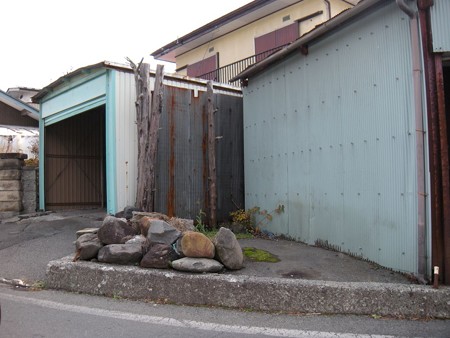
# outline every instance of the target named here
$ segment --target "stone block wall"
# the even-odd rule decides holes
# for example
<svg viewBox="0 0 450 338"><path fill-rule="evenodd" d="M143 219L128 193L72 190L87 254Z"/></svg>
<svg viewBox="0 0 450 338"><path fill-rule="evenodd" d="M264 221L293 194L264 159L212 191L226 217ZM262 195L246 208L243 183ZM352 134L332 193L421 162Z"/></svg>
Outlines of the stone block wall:
<svg viewBox="0 0 450 338"><path fill-rule="evenodd" d="M24 167L24 161L27 157L27 154L13 153L2 153L0 156L0 218L8 218L24 212L26 213L35 212L37 205L37 189L36 185L37 179L37 169L34 167Z"/></svg>
<svg viewBox="0 0 450 338"><path fill-rule="evenodd" d="M37 203L38 199L38 190L37 186L38 178L38 168L33 166L26 166L22 168L22 175L21 179L22 185L22 197L23 213L32 213L36 211L38 207Z"/></svg>

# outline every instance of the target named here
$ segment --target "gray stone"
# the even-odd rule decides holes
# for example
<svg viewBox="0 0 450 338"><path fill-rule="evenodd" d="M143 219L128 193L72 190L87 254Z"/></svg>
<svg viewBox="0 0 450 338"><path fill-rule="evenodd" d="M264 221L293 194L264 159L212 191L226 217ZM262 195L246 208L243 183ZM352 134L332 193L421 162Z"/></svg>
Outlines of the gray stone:
<svg viewBox="0 0 450 338"><path fill-rule="evenodd" d="M8 159L1 159L0 162L0 169L18 169L22 167L24 163L24 161L20 159L15 159L12 158Z"/></svg>
<svg viewBox="0 0 450 338"><path fill-rule="evenodd" d="M183 233L189 231L195 231L194 221L191 219L185 219L173 217L167 222L181 232Z"/></svg>
<svg viewBox="0 0 450 338"><path fill-rule="evenodd" d="M22 171L19 169L0 169L0 179L11 180L20 180L21 178Z"/></svg>
<svg viewBox="0 0 450 338"><path fill-rule="evenodd" d="M81 235L88 234L97 234L99 228L85 228L80 230L79 229L76 233L78 239Z"/></svg>
<svg viewBox="0 0 450 338"><path fill-rule="evenodd" d="M227 269L234 270L241 269L243 266L243 261L244 257L243 254L242 249L233 232L229 229L221 227L218 232L213 241L215 246L216 252L216 257Z"/></svg>
<svg viewBox="0 0 450 338"><path fill-rule="evenodd" d="M171 262L179 258L172 246L166 244L162 244L156 243L151 246L140 262L140 266L144 268L169 268Z"/></svg>
<svg viewBox="0 0 450 338"><path fill-rule="evenodd" d="M181 232L169 224L164 221L160 220L152 220L149 227L147 237L150 243L161 243L170 245L174 243L180 236Z"/></svg>
<svg viewBox="0 0 450 338"><path fill-rule="evenodd" d="M118 244L123 243L123 238L127 236L134 236L138 234L136 230L128 224L125 220L117 218L113 216L107 216L104 220L102 225L98 231L98 236L101 242L107 245L110 244Z"/></svg>
<svg viewBox="0 0 450 338"><path fill-rule="evenodd" d="M21 181L19 180L0 180L0 190L5 191L17 191L22 189Z"/></svg>
<svg viewBox="0 0 450 338"><path fill-rule="evenodd" d="M76 244L77 254L79 259L84 260L89 260L97 257L99 251L103 246L103 245L98 238L96 234L92 233L87 233L82 235L77 239Z"/></svg>
<svg viewBox="0 0 450 338"><path fill-rule="evenodd" d="M135 235L135 236L125 242L125 244L140 244L142 246L146 245L147 241L147 238L145 236L141 235Z"/></svg>
<svg viewBox="0 0 450 338"><path fill-rule="evenodd" d="M0 189L0 202L20 201L21 201L22 197L22 192L20 191L1 191Z"/></svg>
<svg viewBox="0 0 450 338"><path fill-rule="evenodd" d="M0 202L0 212L20 212L23 208L22 201L20 200L16 201L4 201Z"/></svg>
<svg viewBox="0 0 450 338"><path fill-rule="evenodd" d="M203 258L195 258L185 257L178 260L172 261L172 268L176 270L182 271L202 273L205 272L218 272L223 269L223 265L219 262L213 259Z"/></svg>
<svg viewBox="0 0 450 338"><path fill-rule="evenodd" d="M124 209L122 217L128 220L130 220L133 216L133 212L141 212L142 210L133 206L126 206Z"/></svg>
<svg viewBox="0 0 450 338"><path fill-rule="evenodd" d="M137 244L111 244L103 247L99 250L98 255L98 260L99 262L124 265L133 264L139 263L142 257L142 249L141 245Z"/></svg>

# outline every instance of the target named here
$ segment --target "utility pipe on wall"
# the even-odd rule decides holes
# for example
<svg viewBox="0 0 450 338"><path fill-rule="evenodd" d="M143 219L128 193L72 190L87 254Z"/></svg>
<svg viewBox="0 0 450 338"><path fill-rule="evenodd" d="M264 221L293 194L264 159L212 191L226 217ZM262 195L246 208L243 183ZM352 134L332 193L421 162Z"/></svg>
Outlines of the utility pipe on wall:
<svg viewBox="0 0 450 338"><path fill-rule="evenodd" d="M396 0L397 5L403 12L409 16L410 20L411 46L412 57L413 75L414 104L415 112L416 138L416 163L417 167L418 201L418 267L418 279L424 282L427 274L426 249L426 198L425 173L425 161L424 144L425 134L423 120L424 122L423 100L422 95L423 91L422 84L422 75L423 71L421 61L420 35L418 19L415 10L406 4L405 0Z"/></svg>

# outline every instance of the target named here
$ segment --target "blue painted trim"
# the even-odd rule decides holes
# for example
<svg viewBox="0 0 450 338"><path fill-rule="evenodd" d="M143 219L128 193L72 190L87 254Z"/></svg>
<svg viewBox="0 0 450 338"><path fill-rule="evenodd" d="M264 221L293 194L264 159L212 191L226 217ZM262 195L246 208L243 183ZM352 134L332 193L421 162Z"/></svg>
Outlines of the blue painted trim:
<svg viewBox="0 0 450 338"><path fill-rule="evenodd" d="M71 107L56 114L48 116L49 117L44 118L45 126L49 126L50 125L61 121L99 106L106 104L106 95L102 95L92 99L75 106Z"/></svg>
<svg viewBox="0 0 450 338"><path fill-rule="evenodd" d="M44 171L44 163L45 159L44 152L45 154L44 148L45 150L44 139L45 128L44 125L44 121L43 119L39 119L39 149L40 147L39 156L39 209L44 210L45 210L45 185L44 176L45 178ZM40 104L40 108L42 108L41 106Z"/></svg>
<svg viewBox="0 0 450 338"><path fill-rule="evenodd" d="M101 76L105 75L106 71L107 70L103 69L102 70L88 75L75 78L67 81L61 89L55 89L42 98L40 101L42 103L46 102L66 93L67 92L84 85L86 83L96 79Z"/></svg>
<svg viewBox="0 0 450 338"><path fill-rule="evenodd" d="M105 115L106 141L106 183L107 205L107 213L114 214L117 212L117 189L116 178L117 174L116 169L116 108L115 104L116 98L116 71L112 70L108 70L107 74L106 103Z"/></svg>

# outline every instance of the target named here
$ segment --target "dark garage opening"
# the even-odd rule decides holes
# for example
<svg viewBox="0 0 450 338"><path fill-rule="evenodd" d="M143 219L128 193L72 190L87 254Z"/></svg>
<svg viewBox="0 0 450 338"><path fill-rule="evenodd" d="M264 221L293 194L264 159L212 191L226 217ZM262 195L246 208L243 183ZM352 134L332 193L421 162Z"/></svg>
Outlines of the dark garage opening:
<svg viewBox="0 0 450 338"><path fill-rule="evenodd" d="M105 167L105 106L103 105L46 127L44 144L45 152L45 210L92 208L106 208Z"/></svg>

